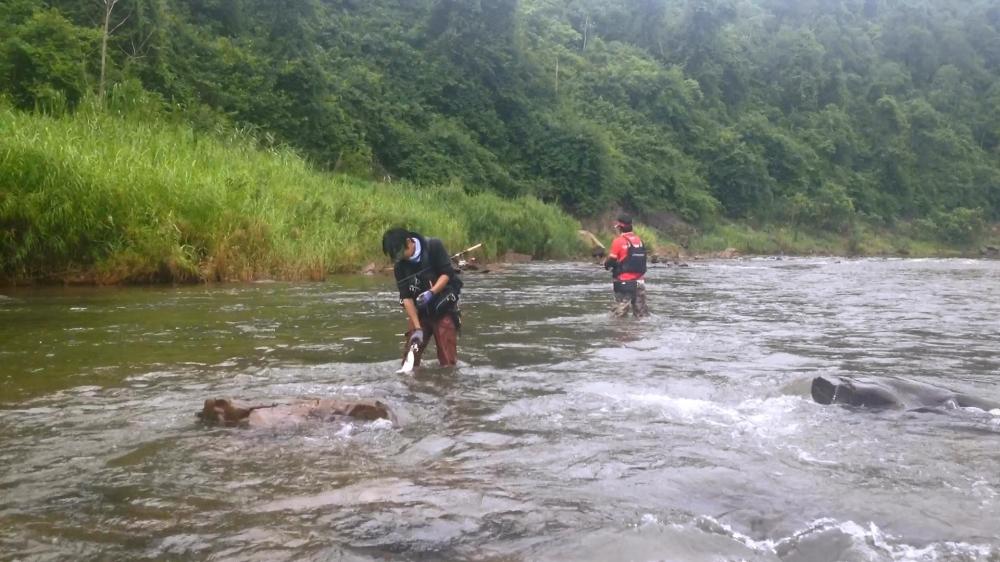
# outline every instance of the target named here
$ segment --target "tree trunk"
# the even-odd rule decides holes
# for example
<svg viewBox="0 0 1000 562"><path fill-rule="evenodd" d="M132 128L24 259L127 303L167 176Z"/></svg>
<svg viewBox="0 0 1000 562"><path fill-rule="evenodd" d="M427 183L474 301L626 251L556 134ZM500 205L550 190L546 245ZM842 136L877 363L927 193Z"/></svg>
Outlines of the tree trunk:
<svg viewBox="0 0 1000 562"><path fill-rule="evenodd" d="M102 0L104 8L104 15L101 46L101 50L100 73L98 91L98 100L103 108L106 88L106 70L107 48L108 40L111 33L110 26L110 22L113 10L119 0Z"/></svg>

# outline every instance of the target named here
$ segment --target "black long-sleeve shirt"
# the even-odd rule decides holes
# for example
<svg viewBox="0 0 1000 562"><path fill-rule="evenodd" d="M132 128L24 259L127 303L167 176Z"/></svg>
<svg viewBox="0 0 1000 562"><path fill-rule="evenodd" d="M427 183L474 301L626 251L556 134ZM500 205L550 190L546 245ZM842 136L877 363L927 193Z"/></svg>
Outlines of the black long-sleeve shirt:
<svg viewBox="0 0 1000 562"><path fill-rule="evenodd" d="M457 296L460 292L463 283L454 267L442 241L436 238L426 238L412 231L409 237L420 241L421 254L418 261L403 260L396 263L394 267L394 274L398 286L400 299L414 299L421 293L429 289L441 275L448 275L449 279L446 287Z"/></svg>

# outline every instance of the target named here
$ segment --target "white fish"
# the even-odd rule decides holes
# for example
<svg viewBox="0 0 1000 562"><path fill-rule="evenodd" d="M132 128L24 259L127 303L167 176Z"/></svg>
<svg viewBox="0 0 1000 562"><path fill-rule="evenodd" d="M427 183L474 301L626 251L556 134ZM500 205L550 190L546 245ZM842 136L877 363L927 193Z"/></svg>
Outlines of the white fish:
<svg viewBox="0 0 1000 562"><path fill-rule="evenodd" d="M414 370L414 366L416 361L416 356L420 347L414 342L409 348L405 357L402 367L395 372L398 374L412 374Z"/></svg>

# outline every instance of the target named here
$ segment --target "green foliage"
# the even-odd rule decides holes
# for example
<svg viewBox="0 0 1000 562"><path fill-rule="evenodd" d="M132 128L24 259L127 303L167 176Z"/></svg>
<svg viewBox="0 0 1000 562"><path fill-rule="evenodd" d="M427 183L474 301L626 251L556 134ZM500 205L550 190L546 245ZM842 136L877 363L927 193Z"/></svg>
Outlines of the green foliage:
<svg viewBox="0 0 1000 562"><path fill-rule="evenodd" d="M590 209L601 208L607 194L615 185L617 171L612 162L611 146L601 128L594 123L565 114L540 116L540 130L535 131L528 151L531 155L530 167L547 188L537 194L544 200L557 202L567 209L580 213Z"/></svg>
<svg viewBox="0 0 1000 562"><path fill-rule="evenodd" d="M413 190L449 189L515 200L529 194L585 218L622 206L641 218L669 214L704 229L726 218L775 227L784 220L800 234L854 236L863 223L877 226L926 220L935 238L957 244L972 243L956 223L977 218L958 209L980 209L984 221L1000 220L1000 21L994 1L724 0L298 0L277 3L269 0L122 0L110 38L107 111L145 122L162 118L207 133L243 130L276 154L288 147L317 167L365 178L404 180ZM0 94L21 110L60 113L85 110L97 83L100 6L75 0L8 0L0 5ZM541 238L518 242L538 255L554 251ZM75 252L92 241L71 237L59 242ZM179 267L199 260L180 250L171 254ZM475 227L489 232L485 210Z"/></svg>
<svg viewBox="0 0 1000 562"><path fill-rule="evenodd" d="M468 198L446 198L451 201L461 202L461 209L454 209L465 216L470 242L483 240L487 256L493 257L504 254L508 250L540 257L567 257L578 254L581 250L577 236L579 225L567 219L565 215L552 205L546 205L532 197L522 197L513 200L503 199L494 195L484 194Z"/></svg>
<svg viewBox="0 0 1000 562"><path fill-rule="evenodd" d="M74 26L58 10L36 10L21 22L13 22L6 18L1 29L5 30L0 48L0 91L7 93L18 107L26 109L37 108L51 112L59 113L78 104L88 91L87 56L98 37L97 31Z"/></svg>
<svg viewBox="0 0 1000 562"><path fill-rule="evenodd" d="M713 162L708 172L709 182L713 188L715 198L721 202L728 216L733 217L747 217L752 215L753 211L767 209L773 202L775 182L768 172L768 163L764 156L762 147L747 142L733 131L724 131L716 142L712 152Z"/></svg>
<svg viewBox="0 0 1000 562"><path fill-rule="evenodd" d="M293 152L283 148L256 149L254 139L236 131L221 139L199 134L186 125L171 125L131 117L117 118L100 111L80 111L74 117L51 118L26 114L0 107L0 256L0 275L9 279L41 278L106 282L163 280L248 279L261 277L320 278L331 272L355 271L371 261L381 261L379 233L389 226L401 224L444 239L451 248L482 242L491 256L509 250L545 257L562 257L578 252L577 222L560 211L533 198L504 199L492 194L468 195L459 187L420 188L405 181L381 184L317 172Z"/></svg>
<svg viewBox="0 0 1000 562"><path fill-rule="evenodd" d="M917 220L914 226L918 236L922 234L926 238L935 238L948 243L964 245L969 245L977 242L983 237L987 226L983 211L977 208L975 209L961 207L946 211L935 211L929 218Z"/></svg>
<svg viewBox="0 0 1000 562"><path fill-rule="evenodd" d="M778 246L769 234L746 226L740 226L730 223L716 223L713 227L691 242L689 247L690 251L702 253L719 252L732 248L742 253L755 254L780 253Z"/></svg>
<svg viewBox="0 0 1000 562"><path fill-rule="evenodd" d="M817 229L847 234L857 218L856 210L853 201L845 187L832 182L824 182L824 184L812 194L796 193L784 203L784 217L788 222L797 227L813 230Z"/></svg>

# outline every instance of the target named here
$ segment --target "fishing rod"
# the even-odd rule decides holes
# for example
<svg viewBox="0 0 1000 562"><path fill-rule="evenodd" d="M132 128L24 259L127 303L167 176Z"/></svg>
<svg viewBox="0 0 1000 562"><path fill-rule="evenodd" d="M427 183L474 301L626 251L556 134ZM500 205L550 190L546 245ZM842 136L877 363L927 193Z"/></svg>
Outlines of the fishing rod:
<svg viewBox="0 0 1000 562"><path fill-rule="evenodd" d="M477 243L477 244L451 256L450 259L454 260L460 256L475 250L481 247L483 243Z"/></svg>

